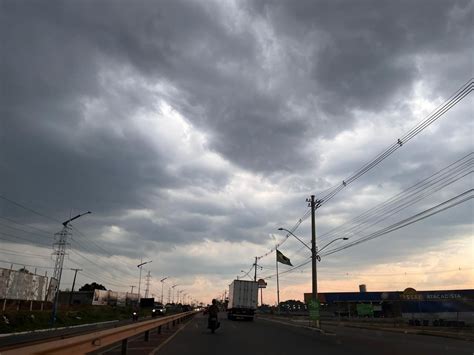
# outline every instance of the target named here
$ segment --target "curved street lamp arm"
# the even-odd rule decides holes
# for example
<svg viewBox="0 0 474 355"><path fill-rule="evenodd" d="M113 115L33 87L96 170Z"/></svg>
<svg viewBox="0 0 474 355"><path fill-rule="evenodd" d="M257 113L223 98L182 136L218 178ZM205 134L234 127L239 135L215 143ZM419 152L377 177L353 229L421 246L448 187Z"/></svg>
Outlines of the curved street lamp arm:
<svg viewBox="0 0 474 355"><path fill-rule="evenodd" d="M145 262L140 263L142 264L137 265L138 269L139 268L144 265L152 262L152 260Z"/></svg>
<svg viewBox="0 0 474 355"><path fill-rule="evenodd" d="M309 247L309 246L293 233L290 231L284 228L278 228L278 230L285 231L287 232L294 237L299 241L311 251L313 250Z"/></svg>
<svg viewBox="0 0 474 355"><path fill-rule="evenodd" d="M71 222L74 220L79 218L87 214L91 214L90 210L89 212L88 210L87 212L80 214L62 223L63 226L65 227Z"/></svg>
<svg viewBox="0 0 474 355"><path fill-rule="evenodd" d="M342 238L337 238L333 240L320 249L317 250L318 255L323 249L324 249L334 242L340 240L347 240L350 238L344 237L340 237Z"/></svg>

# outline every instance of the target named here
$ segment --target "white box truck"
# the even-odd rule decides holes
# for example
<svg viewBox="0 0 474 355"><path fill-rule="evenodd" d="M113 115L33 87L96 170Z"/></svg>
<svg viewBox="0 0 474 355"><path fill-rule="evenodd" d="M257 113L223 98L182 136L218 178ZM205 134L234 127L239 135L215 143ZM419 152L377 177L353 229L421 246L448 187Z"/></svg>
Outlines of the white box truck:
<svg viewBox="0 0 474 355"><path fill-rule="evenodd" d="M229 287L229 300L227 310L229 320L240 319L253 320L255 311L257 309L258 295L258 285L256 281L240 280L234 280Z"/></svg>

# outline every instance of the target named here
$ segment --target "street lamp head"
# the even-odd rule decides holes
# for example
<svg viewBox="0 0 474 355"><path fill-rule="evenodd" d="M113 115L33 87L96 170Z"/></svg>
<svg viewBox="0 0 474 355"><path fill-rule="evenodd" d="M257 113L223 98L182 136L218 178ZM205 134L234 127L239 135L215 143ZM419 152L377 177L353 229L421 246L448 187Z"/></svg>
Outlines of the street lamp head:
<svg viewBox="0 0 474 355"><path fill-rule="evenodd" d="M145 262L140 263L142 264L137 265L138 268L142 267L144 265L152 262L152 260Z"/></svg>
<svg viewBox="0 0 474 355"><path fill-rule="evenodd" d="M282 230L284 230L284 229L280 227L280 228L277 229L281 231Z"/></svg>
<svg viewBox="0 0 474 355"><path fill-rule="evenodd" d="M345 237L341 239L345 240L348 240L350 238L347 237Z"/></svg>

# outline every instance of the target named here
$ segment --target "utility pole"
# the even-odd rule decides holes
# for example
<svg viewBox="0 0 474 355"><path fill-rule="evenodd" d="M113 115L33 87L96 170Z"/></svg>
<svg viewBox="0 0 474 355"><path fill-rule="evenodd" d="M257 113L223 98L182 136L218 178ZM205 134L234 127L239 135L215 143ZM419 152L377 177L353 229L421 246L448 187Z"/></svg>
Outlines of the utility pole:
<svg viewBox="0 0 474 355"><path fill-rule="evenodd" d="M133 289L137 286L131 285L130 284L131 290L131 294L133 294Z"/></svg>
<svg viewBox="0 0 474 355"><path fill-rule="evenodd" d="M75 271L72 287L72 288L70 295L69 302L70 306L72 304L72 300L75 284L77 273L78 271L82 271L82 269L76 269L73 268L69 269Z"/></svg>
<svg viewBox="0 0 474 355"><path fill-rule="evenodd" d="M257 261L258 257L255 257L254 270L254 281L257 281Z"/></svg>
<svg viewBox="0 0 474 355"><path fill-rule="evenodd" d="M149 270L146 276L146 283L145 298L148 298L150 285L151 277L151 273Z"/></svg>
<svg viewBox="0 0 474 355"><path fill-rule="evenodd" d="M318 308L316 312L316 316L314 320L315 326L319 328L319 308L317 304L318 300L317 289L317 255L316 238L315 215L315 211L318 205L319 207L320 201L315 201L315 196L311 195L310 199L307 199L308 205L311 209L311 227L312 237L311 241L312 263L312 302L314 306Z"/></svg>
<svg viewBox="0 0 474 355"><path fill-rule="evenodd" d="M63 270L64 258L66 254L66 249L68 244L67 239L71 234L71 228L69 225L70 222L92 212L89 211L82 214L80 214L62 223L63 227L61 231L55 234L55 238L58 240L53 245L54 252L53 253L56 257L53 275L50 282L50 288L53 278L56 282L56 286L55 284L54 289L55 298L53 302L52 312L51 319L51 326L54 326L55 323L59 299L59 292L62 273Z"/></svg>

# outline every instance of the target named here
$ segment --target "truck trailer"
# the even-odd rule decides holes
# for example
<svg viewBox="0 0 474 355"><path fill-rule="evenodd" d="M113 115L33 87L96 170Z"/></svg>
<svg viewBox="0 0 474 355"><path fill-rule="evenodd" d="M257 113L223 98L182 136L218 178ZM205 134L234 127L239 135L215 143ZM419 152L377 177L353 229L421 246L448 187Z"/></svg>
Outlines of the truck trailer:
<svg viewBox="0 0 474 355"><path fill-rule="evenodd" d="M242 280L234 280L229 286L229 299L227 311L228 313L228 319L232 320L239 319L243 319L252 321L254 317L255 311L257 309L258 295L258 283L254 281Z"/></svg>

